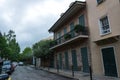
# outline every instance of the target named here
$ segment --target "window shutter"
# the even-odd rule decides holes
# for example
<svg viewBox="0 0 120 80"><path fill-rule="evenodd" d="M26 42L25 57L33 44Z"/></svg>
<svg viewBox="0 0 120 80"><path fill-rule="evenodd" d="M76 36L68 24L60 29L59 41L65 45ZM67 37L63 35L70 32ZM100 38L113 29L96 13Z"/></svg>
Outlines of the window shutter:
<svg viewBox="0 0 120 80"><path fill-rule="evenodd" d="M83 26L85 26L85 20L84 15L81 15L79 18L79 24Z"/></svg>

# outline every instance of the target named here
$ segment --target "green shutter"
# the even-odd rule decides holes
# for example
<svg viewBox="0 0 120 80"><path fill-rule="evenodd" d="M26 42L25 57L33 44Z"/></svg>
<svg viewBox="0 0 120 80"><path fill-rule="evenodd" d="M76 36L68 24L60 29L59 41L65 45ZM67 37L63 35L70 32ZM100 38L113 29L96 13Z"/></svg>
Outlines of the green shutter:
<svg viewBox="0 0 120 80"><path fill-rule="evenodd" d="M75 35L76 34L71 30L75 29L74 28L74 24L73 21L70 25L70 31L72 31L72 32L71 33L71 37L74 37Z"/></svg>
<svg viewBox="0 0 120 80"><path fill-rule="evenodd" d="M78 70L77 59L76 50L72 50L72 58L73 70L76 71Z"/></svg>
<svg viewBox="0 0 120 80"><path fill-rule="evenodd" d="M70 30L73 30L74 29L74 25L73 21L70 25Z"/></svg>
<svg viewBox="0 0 120 80"><path fill-rule="evenodd" d="M81 54L83 67L83 72L89 72L89 67L88 60L88 56L87 47L83 47L82 49L81 47Z"/></svg>
<svg viewBox="0 0 120 80"><path fill-rule="evenodd" d="M64 30L64 34L68 33L67 32L67 28L65 26Z"/></svg>
<svg viewBox="0 0 120 80"><path fill-rule="evenodd" d="M84 15L81 15L79 18L79 24L83 26L85 26L85 19Z"/></svg>
<svg viewBox="0 0 120 80"><path fill-rule="evenodd" d="M58 33L58 39L59 37L58 42L59 43L61 43L61 38L60 40L61 34L61 32Z"/></svg>
<svg viewBox="0 0 120 80"><path fill-rule="evenodd" d="M59 68L62 69L62 54L60 52L59 57Z"/></svg>
<svg viewBox="0 0 120 80"><path fill-rule="evenodd" d="M68 52L67 51L63 54L65 54L65 69L69 69L69 65L68 56Z"/></svg>

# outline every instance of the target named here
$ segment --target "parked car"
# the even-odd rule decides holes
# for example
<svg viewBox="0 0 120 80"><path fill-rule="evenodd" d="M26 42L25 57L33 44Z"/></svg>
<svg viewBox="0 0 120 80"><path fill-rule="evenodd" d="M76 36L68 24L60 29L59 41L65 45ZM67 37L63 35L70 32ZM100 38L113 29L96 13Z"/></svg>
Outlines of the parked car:
<svg viewBox="0 0 120 80"><path fill-rule="evenodd" d="M24 63L23 62L19 62L18 64L19 66L23 66Z"/></svg>
<svg viewBox="0 0 120 80"><path fill-rule="evenodd" d="M7 74L0 74L0 80L9 80L9 75Z"/></svg>
<svg viewBox="0 0 120 80"><path fill-rule="evenodd" d="M13 64L12 66L11 61L6 60L8 61L3 61L2 72L10 74L14 71Z"/></svg>

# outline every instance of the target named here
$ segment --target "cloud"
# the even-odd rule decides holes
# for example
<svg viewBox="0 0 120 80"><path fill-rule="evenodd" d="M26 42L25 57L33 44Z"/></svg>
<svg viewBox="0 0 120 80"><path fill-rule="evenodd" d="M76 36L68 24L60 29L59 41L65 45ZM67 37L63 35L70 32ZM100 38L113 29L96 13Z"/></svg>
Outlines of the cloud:
<svg viewBox="0 0 120 80"><path fill-rule="evenodd" d="M48 33L48 29L55 23L60 16L60 14L64 12L69 8L69 4L76 0L0 0L0 31L5 32L7 33L9 29L10 30L11 29L15 31L17 40L20 45L20 46L22 50L27 46L31 46L36 42L41 40L42 39L49 37L51 34Z"/></svg>

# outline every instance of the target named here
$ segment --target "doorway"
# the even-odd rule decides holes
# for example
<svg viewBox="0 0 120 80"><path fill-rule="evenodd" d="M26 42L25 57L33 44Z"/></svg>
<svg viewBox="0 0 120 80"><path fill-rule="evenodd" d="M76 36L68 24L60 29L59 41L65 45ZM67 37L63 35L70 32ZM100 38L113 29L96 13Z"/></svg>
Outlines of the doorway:
<svg viewBox="0 0 120 80"><path fill-rule="evenodd" d="M117 77L118 76L117 71L115 57L114 52L114 48L112 47L107 47L109 48L104 48L100 51L102 51L102 55L104 68L105 76L110 76Z"/></svg>

